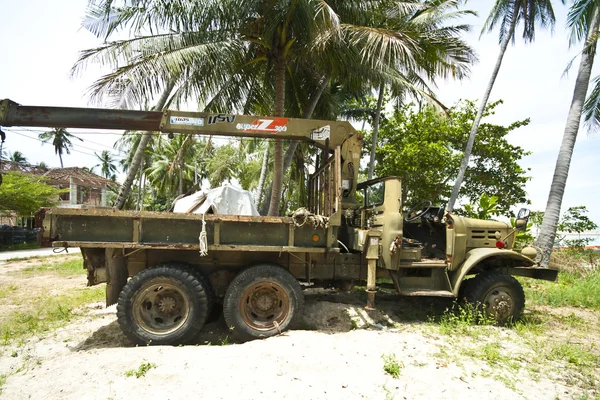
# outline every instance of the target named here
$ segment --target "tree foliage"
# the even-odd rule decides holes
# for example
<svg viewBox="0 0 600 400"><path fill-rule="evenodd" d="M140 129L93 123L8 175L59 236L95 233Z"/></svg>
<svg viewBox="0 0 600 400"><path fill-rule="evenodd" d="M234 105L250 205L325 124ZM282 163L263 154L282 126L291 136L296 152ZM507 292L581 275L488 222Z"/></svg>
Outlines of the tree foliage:
<svg viewBox="0 0 600 400"><path fill-rule="evenodd" d="M461 152L465 144L477 110L474 102L462 101L448 110L448 115L441 114L431 106L425 106L419 111L412 106L406 106L396 111L382 125L378 142L376 171L378 176L401 176L403 183L403 204L409 207L423 200L431 200L437 203L444 203L451 193L453 181L456 177L462 156ZM517 203L528 203L524 185L528 180L527 171L519 165L520 160L529 153L522 148L511 144L507 140L507 135L514 130L527 125L530 120L521 120L505 126L483 123L479 130L479 138L474 147L472 156L460 194L469 203L476 203L482 194L499 197L497 208L499 213L509 213L511 206ZM492 114L502 101L487 104L485 116Z"/></svg>
<svg viewBox="0 0 600 400"><path fill-rule="evenodd" d="M48 207L57 203L60 194L65 191L54 187L47 184L43 178L24 174L17 172L9 172L3 176L3 181L0 187L0 213L8 213L13 211L20 215L31 215L37 210L42 207Z"/></svg>

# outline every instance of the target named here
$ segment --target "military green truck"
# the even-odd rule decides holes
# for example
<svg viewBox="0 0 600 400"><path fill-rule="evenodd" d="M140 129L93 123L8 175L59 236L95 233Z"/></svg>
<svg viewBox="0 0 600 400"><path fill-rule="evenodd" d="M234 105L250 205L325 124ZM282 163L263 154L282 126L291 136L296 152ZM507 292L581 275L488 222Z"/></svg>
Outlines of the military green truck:
<svg viewBox="0 0 600 400"><path fill-rule="evenodd" d="M58 248L81 247L89 285L106 284L106 305L117 303L118 323L129 340L141 344L176 344L191 342L202 328L215 303L222 303L224 320L240 340L270 337L287 329L299 318L303 308L303 288L330 285L347 288L366 281L368 309L374 309L378 278L386 278L400 295L460 297L479 305L500 323L518 318L524 308L525 294L515 275L555 281L558 271L539 267L536 248L527 247L521 251L514 250L515 234L527 224L528 210L519 212L516 229L502 222L471 219L448 213L426 201L403 214L401 180L396 177L384 177L357 183L363 137L347 122L172 111L156 112L100 109L21 106L9 100L0 102L0 125L140 130L175 134L179 133L270 138L308 141L322 150L318 164L308 182L309 203L289 216L252 216L87 209L51 208L40 210L36 215L43 245Z"/></svg>

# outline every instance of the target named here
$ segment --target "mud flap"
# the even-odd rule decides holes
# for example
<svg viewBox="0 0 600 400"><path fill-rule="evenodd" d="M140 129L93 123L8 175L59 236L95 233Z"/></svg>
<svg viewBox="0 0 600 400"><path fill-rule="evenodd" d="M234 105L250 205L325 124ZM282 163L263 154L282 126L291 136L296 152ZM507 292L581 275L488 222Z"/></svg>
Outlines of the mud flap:
<svg viewBox="0 0 600 400"><path fill-rule="evenodd" d="M128 274L126 262L122 249L115 249L107 248L105 255L106 271L107 275L106 298L106 305L107 307L118 302L117 301L121 291L127 282Z"/></svg>

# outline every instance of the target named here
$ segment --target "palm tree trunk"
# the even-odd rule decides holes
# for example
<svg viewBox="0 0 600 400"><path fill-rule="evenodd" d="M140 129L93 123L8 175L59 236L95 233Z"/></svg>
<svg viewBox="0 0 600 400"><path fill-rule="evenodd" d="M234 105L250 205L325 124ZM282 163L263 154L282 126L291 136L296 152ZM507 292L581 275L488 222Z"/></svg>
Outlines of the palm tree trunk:
<svg viewBox="0 0 600 400"><path fill-rule="evenodd" d="M320 84L319 84L309 102L303 111L302 119L310 119L320 99L330 80L327 74L322 77ZM283 170L285 171L290 168L291 164L299 142L297 141L292 141L285 153L284 158ZM265 202L261 208L261 215L266 214L269 208L272 191L272 182L266 191ZM258 201L256 206L258 206L260 201ZM261 175L262 177L262 170Z"/></svg>
<svg viewBox="0 0 600 400"><path fill-rule="evenodd" d="M283 160L283 139L275 139L274 145L273 168L273 189L271 195L271 200L268 215L272 216L279 215L279 208L282 190L284 169ZM275 68L275 94L274 117L284 117L285 89L286 61L282 54L279 54L277 60Z"/></svg>
<svg viewBox="0 0 600 400"><path fill-rule="evenodd" d="M381 83L379 90L376 112L375 112L373 128L372 140L368 173L368 180L371 180L373 177L375 158L377 139L381 113L385 88L385 84Z"/></svg>
<svg viewBox="0 0 600 400"><path fill-rule="evenodd" d="M62 153L60 152L58 153L60 162L61 168L64 168L62 157Z"/></svg>
<svg viewBox="0 0 600 400"><path fill-rule="evenodd" d="M265 150L263 156L260 178L259 180L255 202L257 207L259 207L263 197L266 178L268 167L269 145L268 141L267 141Z"/></svg>
<svg viewBox="0 0 600 400"><path fill-rule="evenodd" d="M143 174L143 163L140 163L139 173L138 186L138 197L136 206L136 210L141 210L140 206L141 202L141 190Z"/></svg>
<svg viewBox="0 0 600 400"><path fill-rule="evenodd" d="M571 159L580 124L582 110L588 90L597 44L597 33L600 26L600 11L596 5L588 31L585 46L589 47L582 52L579 69L575 85L574 92L565 128L563 138L559 152L545 212L537 243L542 252L542 260L540 264L544 267L548 267L555 238L565 188L570 166Z"/></svg>
<svg viewBox="0 0 600 400"><path fill-rule="evenodd" d="M452 193L447 205L447 211L452 212L458 197L461 186L465 176L474 143L480 123L492 90L496 80L506 51L509 43L512 39L514 34L521 2L516 1L509 30L501 45L500 52L489 82L483 97L480 102L478 111L469 135L461 165L453 188Z"/></svg>
<svg viewBox="0 0 600 400"><path fill-rule="evenodd" d="M143 133L130 165L125 181L121 187L113 208L116 209L122 209L129 194L138 169L143 159L145 150L152 137L152 132L148 131ZM169 96L174 88L175 80L171 80L166 86L154 109L162 111Z"/></svg>

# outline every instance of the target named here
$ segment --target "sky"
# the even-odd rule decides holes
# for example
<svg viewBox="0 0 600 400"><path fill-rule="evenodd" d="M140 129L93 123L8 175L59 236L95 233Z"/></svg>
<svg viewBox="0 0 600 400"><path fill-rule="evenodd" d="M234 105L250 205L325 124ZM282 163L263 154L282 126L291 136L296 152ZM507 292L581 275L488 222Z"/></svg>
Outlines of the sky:
<svg viewBox="0 0 600 400"><path fill-rule="evenodd" d="M563 71L571 59L579 54L580 45L576 45L569 49L568 34L565 24L567 9L558 1L554 1L557 18L556 26L553 33L539 29L534 44L524 44L519 29L515 45L508 48L490 100L502 99L505 103L498 107L496 114L484 121L501 124L507 124L530 117L530 124L511 133L509 141L532 152L521 165L531 169L527 192L532 203L529 208L544 211L571 100L578 63L577 59L571 72L565 77ZM101 41L80 26L87 4L85 0L62 0L55 2L44 0L0 0L3 18L0 27L0 99L7 98L24 105L90 107L87 89L93 81L101 76L102 70L95 66L89 67L77 77L70 77L70 71L78 57L80 51L100 45ZM475 100L482 96L497 58L499 49L497 31L480 36L481 26L493 4L493 0L472 0L466 5L480 14L462 21L473 25L472 32L464 37L477 53L480 62L473 66L470 77L460 82L452 81L438 82L437 96L445 105L452 105L461 98ZM572 206L585 205L592 219L600 225L600 207L596 206L600 195L600 134L589 134L582 128L577 139L562 207L563 211ZM85 141L76 141L71 155L64 156L65 166L93 166L99 163L93 153L108 149L118 159L124 156L112 148L119 136L119 132L69 129ZM2 128L7 134L5 150L22 152L30 163L44 162L52 167L61 166L50 144L43 145L35 138L44 128L14 128ZM593 77L598 74L599 69L595 67Z"/></svg>

